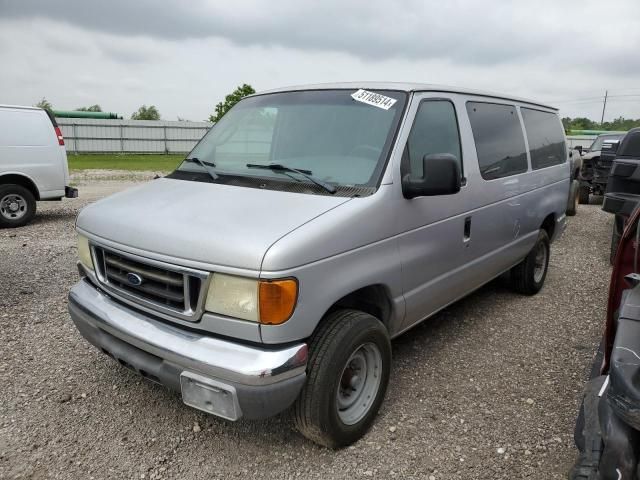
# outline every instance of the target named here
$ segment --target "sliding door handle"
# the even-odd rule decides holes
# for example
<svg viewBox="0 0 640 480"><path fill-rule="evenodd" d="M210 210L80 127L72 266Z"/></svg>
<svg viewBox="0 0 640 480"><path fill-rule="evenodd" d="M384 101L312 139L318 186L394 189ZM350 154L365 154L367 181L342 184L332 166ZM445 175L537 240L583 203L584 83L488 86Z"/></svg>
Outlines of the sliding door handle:
<svg viewBox="0 0 640 480"><path fill-rule="evenodd" d="M464 242L468 242L470 240L471 236L471 218L470 216L465 218L464 225L463 240Z"/></svg>

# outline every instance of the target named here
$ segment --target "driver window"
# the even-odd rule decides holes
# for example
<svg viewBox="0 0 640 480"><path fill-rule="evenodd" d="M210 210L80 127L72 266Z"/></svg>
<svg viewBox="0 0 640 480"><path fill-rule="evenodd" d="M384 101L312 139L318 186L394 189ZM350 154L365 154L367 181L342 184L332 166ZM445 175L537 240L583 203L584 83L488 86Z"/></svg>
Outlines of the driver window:
<svg viewBox="0 0 640 480"><path fill-rule="evenodd" d="M228 133L219 144L215 146L215 161L221 164L235 164L239 166L248 163L269 163L272 141L278 110L271 107L266 107L246 114L241 110L234 112L228 114L245 115L239 123L240 127Z"/></svg>
<svg viewBox="0 0 640 480"><path fill-rule="evenodd" d="M423 159L425 155L438 154L453 154L458 161L462 172L462 165L460 139L456 113L453 103L448 100L425 100L420 104L409 136L405 153L408 157L405 164L406 173L410 173L412 177L423 177Z"/></svg>

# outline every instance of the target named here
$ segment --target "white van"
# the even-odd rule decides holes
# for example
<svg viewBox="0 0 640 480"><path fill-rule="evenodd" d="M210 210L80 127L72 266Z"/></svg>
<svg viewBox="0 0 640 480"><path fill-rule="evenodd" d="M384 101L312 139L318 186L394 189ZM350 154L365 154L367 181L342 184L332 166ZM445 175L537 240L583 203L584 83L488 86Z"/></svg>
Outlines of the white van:
<svg viewBox="0 0 640 480"><path fill-rule="evenodd" d="M26 224L34 217L36 210L36 201L47 200L59 200L63 197L72 198L77 197L77 189L70 187L67 160L62 133L51 113L36 107L0 105L0 227L18 227Z"/></svg>

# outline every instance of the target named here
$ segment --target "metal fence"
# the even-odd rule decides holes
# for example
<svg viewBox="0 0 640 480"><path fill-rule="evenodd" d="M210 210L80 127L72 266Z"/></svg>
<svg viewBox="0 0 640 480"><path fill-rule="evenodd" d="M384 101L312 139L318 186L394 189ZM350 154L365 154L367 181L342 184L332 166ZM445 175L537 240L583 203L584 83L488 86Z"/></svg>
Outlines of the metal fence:
<svg viewBox="0 0 640 480"><path fill-rule="evenodd" d="M567 137L568 146L571 148L578 146L582 146L584 148L589 147L598 135L571 135Z"/></svg>
<svg viewBox="0 0 640 480"><path fill-rule="evenodd" d="M208 130L212 124L208 122L165 121L123 120L110 120L67 118L57 118L56 120L64 135L67 153L184 153L190 151Z"/></svg>
<svg viewBox="0 0 640 480"><path fill-rule="evenodd" d="M57 123L61 127L65 140L67 153L183 153L189 152L213 124L208 122L121 120L82 119L66 118L57 118ZM569 147L581 146L586 147L590 146L596 135L573 135L567 137Z"/></svg>

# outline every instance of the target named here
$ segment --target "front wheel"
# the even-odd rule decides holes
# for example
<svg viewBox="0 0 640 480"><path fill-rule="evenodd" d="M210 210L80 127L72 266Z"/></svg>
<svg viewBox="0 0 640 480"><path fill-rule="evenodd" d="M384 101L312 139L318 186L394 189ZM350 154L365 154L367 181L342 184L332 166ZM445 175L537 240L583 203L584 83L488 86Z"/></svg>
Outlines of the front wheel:
<svg viewBox="0 0 640 480"><path fill-rule="evenodd" d="M306 383L293 408L293 419L297 428L304 436L321 445L331 448L337 448L349 445L361 438L371 426L384 398L390 374L391 348L388 334L382 323L376 318L364 312L346 309L330 312L310 341L310 352Z"/></svg>
<svg viewBox="0 0 640 480"><path fill-rule="evenodd" d="M521 263L512 268L511 273L511 284L513 289L518 292L528 295L532 295L538 293L542 287L546 277L550 255L550 243L548 235L545 230L540 230L535 244L530 252Z"/></svg>
<svg viewBox="0 0 640 480"><path fill-rule="evenodd" d="M589 204L590 187L587 185L581 185L579 188L578 194L578 198L579 204Z"/></svg>

